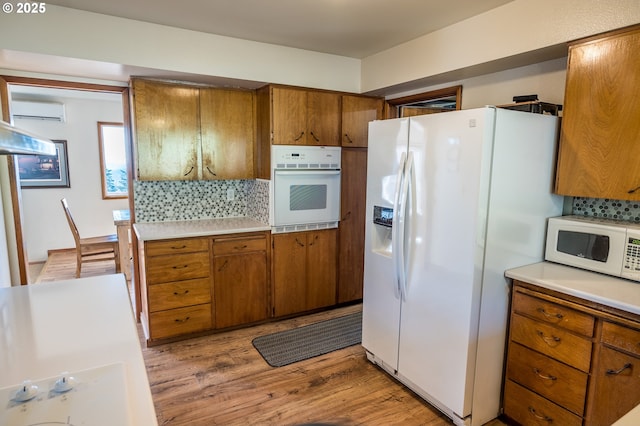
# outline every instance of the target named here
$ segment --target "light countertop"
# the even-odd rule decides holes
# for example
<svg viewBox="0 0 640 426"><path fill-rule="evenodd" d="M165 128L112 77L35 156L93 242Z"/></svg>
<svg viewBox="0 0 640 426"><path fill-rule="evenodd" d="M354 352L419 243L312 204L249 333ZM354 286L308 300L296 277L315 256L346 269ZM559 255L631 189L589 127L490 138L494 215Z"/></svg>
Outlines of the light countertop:
<svg viewBox="0 0 640 426"><path fill-rule="evenodd" d="M263 231L268 231L272 228L267 224L248 217L231 217L229 218L203 219L198 220L163 222L135 223L133 227L139 240L143 241L193 237L217 235L235 233L239 233Z"/></svg>
<svg viewBox="0 0 640 426"><path fill-rule="evenodd" d="M640 283L549 262L543 262L512 269L506 271L505 275L510 278L528 282L549 289L637 314L640 314ZM640 425L640 406L637 406L619 420L615 422L614 426L632 426Z"/></svg>
<svg viewBox="0 0 640 426"><path fill-rule="evenodd" d="M74 372L116 364L122 365L130 418L133 425L158 425L127 287L123 274L116 274L72 280L6 288L0 288L0 389L19 385L28 379L34 381L59 376L63 371Z"/></svg>
<svg viewBox="0 0 640 426"><path fill-rule="evenodd" d="M565 293L577 297L616 308L636 314L640 314L640 283L615 277L549 262L542 262L508 270L505 275L510 278L532 283L541 287Z"/></svg>

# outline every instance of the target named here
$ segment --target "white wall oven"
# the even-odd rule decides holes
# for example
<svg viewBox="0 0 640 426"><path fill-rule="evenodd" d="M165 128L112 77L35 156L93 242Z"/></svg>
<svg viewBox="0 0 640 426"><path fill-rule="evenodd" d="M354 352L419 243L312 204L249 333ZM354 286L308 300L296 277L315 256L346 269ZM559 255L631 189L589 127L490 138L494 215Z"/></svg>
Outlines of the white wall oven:
<svg viewBox="0 0 640 426"><path fill-rule="evenodd" d="M340 206L340 183L341 147L328 147L281 145L273 145L271 152L271 169L272 191L271 210L272 232L277 233L337 227L339 222Z"/></svg>

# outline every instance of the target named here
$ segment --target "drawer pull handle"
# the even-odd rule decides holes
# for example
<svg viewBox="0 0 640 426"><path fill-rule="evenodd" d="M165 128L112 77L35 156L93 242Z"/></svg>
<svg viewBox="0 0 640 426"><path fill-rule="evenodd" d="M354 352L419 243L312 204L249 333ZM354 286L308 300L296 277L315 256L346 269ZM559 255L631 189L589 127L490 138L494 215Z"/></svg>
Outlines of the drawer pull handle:
<svg viewBox="0 0 640 426"><path fill-rule="evenodd" d="M304 135L304 131L303 130L297 138L294 138L295 143L296 142L300 140L303 136Z"/></svg>
<svg viewBox="0 0 640 426"><path fill-rule="evenodd" d="M609 369L606 370L606 375L610 375L609 376L613 375L617 375L621 373L627 369L631 369L632 368L632 364L630 363L628 363L624 365L624 366L617 370Z"/></svg>
<svg viewBox="0 0 640 426"><path fill-rule="evenodd" d="M188 294L189 292L189 290L184 290L184 292L182 293L176 292L172 293L177 296L181 294L184 295Z"/></svg>
<svg viewBox="0 0 640 426"><path fill-rule="evenodd" d="M174 269L182 269L187 268L189 267L188 263L187 265L178 265L171 267Z"/></svg>
<svg viewBox="0 0 640 426"><path fill-rule="evenodd" d="M547 336L541 331L537 330L536 332L539 337L548 345L554 347L558 345L561 342L561 338L551 335L553 336Z"/></svg>
<svg viewBox="0 0 640 426"><path fill-rule="evenodd" d="M547 380L553 381L557 380L557 377L550 375L543 374L539 369L534 367L533 370L536 375L541 378Z"/></svg>
<svg viewBox="0 0 640 426"><path fill-rule="evenodd" d="M547 312L544 308L539 308L536 310L547 318L551 319L560 320L563 318L563 314L559 313L551 313Z"/></svg>
<svg viewBox="0 0 640 426"><path fill-rule="evenodd" d="M176 250L178 250L183 249L187 247L186 245L181 245L183 246L172 246L171 249Z"/></svg>
<svg viewBox="0 0 640 426"><path fill-rule="evenodd" d="M310 133L312 137L313 137L316 142L320 142L320 140L313 132L312 130Z"/></svg>
<svg viewBox="0 0 640 426"><path fill-rule="evenodd" d="M217 176L216 173L213 172L209 167L208 165L206 168L206 169L211 175L216 176Z"/></svg>
<svg viewBox="0 0 640 426"><path fill-rule="evenodd" d="M182 176L188 176L194 169L194 168L192 165L191 168Z"/></svg>
<svg viewBox="0 0 640 426"><path fill-rule="evenodd" d="M553 422L553 419L545 415L541 415L537 413L535 409L533 407L529 406L528 409L529 412L535 417L540 420L542 420L550 423Z"/></svg>
<svg viewBox="0 0 640 426"><path fill-rule="evenodd" d="M235 246L234 249L237 250L242 250L247 248L249 246L245 244L246 245L239 246Z"/></svg>
<svg viewBox="0 0 640 426"><path fill-rule="evenodd" d="M304 244L297 239L299 238L295 238L295 241L299 246L304 247Z"/></svg>
<svg viewBox="0 0 640 426"><path fill-rule="evenodd" d="M175 319L174 321L177 323L184 323L186 322L191 318L188 316L183 319Z"/></svg>

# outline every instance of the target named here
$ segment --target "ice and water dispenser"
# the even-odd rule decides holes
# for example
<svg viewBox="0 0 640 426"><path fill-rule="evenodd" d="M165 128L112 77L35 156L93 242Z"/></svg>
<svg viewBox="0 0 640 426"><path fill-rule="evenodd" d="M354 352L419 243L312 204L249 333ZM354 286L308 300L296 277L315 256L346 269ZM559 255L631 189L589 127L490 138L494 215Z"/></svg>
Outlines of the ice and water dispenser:
<svg viewBox="0 0 640 426"><path fill-rule="evenodd" d="M391 257L392 253L392 236L393 214L393 209L379 206L374 206L373 221L376 226L373 227L372 244L372 250L377 253Z"/></svg>

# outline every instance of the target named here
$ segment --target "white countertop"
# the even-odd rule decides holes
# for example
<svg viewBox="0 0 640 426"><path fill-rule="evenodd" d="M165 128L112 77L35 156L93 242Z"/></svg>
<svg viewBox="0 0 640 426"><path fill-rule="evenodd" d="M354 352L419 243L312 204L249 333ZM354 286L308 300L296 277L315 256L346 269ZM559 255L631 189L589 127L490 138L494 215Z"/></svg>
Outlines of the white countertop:
<svg viewBox="0 0 640 426"><path fill-rule="evenodd" d="M580 269L548 262L534 264L512 269L506 271L505 275L510 278L520 280L553 290L637 314L640 314L640 283ZM615 422L613 426L635 426L640 425L640 406L637 406L619 420Z"/></svg>
<svg viewBox="0 0 640 426"><path fill-rule="evenodd" d="M505 275L510 278L532 283L545 288L562 292L577 297L616 308L636 314L640 314L640 283L615 277L549 262L543 262L507 270Z"/></svg>
<svg viewBox="0 0 640 426"><path fill-rule="evenodd" d="M263 231L268 231L272 228L267 224L248 217L232 217L228 218L204 219L197 220L162 222L134 223L133 227L139 240L143 241L205 236L235 233L239 233Z"/></svg>
<svg viewBox="0 0 640 426"><path fill-rule="evenodd" d="M118 363L124 366L126 390L132 425L158 425L127 287L123 274L119 274L7 288L0 288L0 326L2 330L0 337L0 388L13 387L28 379L34 381L57 376L62 372L81 371ZM0 401L3 406L8 402Z"/></svg>

